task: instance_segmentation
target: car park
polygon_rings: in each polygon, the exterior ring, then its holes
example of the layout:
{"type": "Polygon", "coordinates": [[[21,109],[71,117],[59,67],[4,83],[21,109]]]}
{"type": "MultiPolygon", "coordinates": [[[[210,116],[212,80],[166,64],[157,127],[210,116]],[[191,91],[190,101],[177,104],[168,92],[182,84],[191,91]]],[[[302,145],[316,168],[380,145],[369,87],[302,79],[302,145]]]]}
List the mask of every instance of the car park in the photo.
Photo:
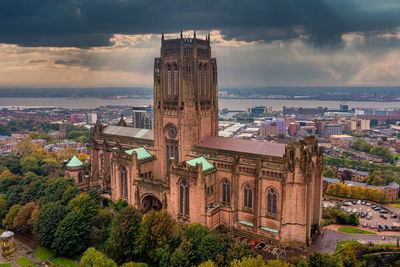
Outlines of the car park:
{"type": "Polygon", "coordinates": [[[265,245],[265,243],[259,243],[257,246],[258,249],[263,249],[265,245]]]}
{"type": "Polygon", "coordinates": [[[383,214],[381,214],[380,217],[386,219],[387,219],[387,216],[383,214]]]}
{"type": "Polygon", "coordinates": [[[258,242],[257,240],[253,240],[250,244],[251,246],[255,246],[259,243],[258,242]]]}

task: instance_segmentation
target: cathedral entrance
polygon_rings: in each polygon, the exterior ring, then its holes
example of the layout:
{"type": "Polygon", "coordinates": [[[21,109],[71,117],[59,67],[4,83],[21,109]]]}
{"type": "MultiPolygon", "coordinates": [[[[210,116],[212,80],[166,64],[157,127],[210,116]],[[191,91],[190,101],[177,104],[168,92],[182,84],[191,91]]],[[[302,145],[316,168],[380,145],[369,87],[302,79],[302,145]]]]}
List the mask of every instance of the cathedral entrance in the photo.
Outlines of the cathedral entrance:
{"type": "Polygon", "coordinates": [[[151,210],[155,210],[158,211],[162,209],[162,205],[160,201],[156,197],[152,195],[147,195],[149,196],[144,197],[142,201],[141,210],[142,213],[146,213],[151,210]]]}

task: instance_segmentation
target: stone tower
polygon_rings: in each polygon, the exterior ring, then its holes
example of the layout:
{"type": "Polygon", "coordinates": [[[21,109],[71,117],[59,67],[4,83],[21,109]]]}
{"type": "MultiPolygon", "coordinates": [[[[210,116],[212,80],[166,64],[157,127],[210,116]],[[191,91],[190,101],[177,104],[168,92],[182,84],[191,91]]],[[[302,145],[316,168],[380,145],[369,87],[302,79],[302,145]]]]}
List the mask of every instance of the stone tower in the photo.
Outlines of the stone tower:
{"type": "Polygon", "coordinates": [[[205,40],[196,38],[196,32],[192,38],[184,38],[181,31],[180,38],[167,40],[162,35],[161,57],[155,59],[154,68],[154,145],[157,150],[158,166],[159,173],[154,174],[159,177],[166,177],[170,160],[174,158],[177,162],[188,160],[187,156],[190,152],[193,145],[199,143],[204,136],[218,136],[218,101],[217,78],[217,68],[216,59],[211,57],[210,36],[208,35],[205,40]]]}

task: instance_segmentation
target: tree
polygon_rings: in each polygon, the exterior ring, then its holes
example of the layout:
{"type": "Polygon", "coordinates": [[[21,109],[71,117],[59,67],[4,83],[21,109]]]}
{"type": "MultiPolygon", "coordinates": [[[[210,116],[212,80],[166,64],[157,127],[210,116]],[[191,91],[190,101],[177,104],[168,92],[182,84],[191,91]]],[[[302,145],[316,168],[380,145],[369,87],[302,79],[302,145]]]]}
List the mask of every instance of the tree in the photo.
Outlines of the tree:
{"type": "Polygon", "coordinates": [[[325,167],[323,171],[323,175],[324,177],[333,178],[335,175],[335,173],[333,169],[328,167],[325,167]]]}
{"type": "Polygon", "coordinates": [[[14,227],[16,231],[16,232],[23,233],[32,233],[33,231],[33,227],[36,216],[39,210],[39,206],[35,203],[34,202],[30,202],[23,206],[19,211],[14,221],[14,227]]]}
{"type": "Polygon", "coordinates": [[[355,226],[359,224],[359,219],[356,214],[352,213],[353,214],[350,214],[349,218],[348,223],[352,225],[356,225],[355,226]]]}
{"type": "Polygon", "coordinates": [[[71,200],[70,201],[67,207],[68,211],[76,211],[80,212],[89,220],[94,216],[96,215],[99,208],[99,206],[95,201],[93,198],[91,198],[89,194],[85,192],[86,193],[82,193],[71,200]]]}
{"type": "Polygon", "coordinates": [[[127,262],[129,263],[125,263],[120,267],[146,267],[149,266],[145,263],[139,262],[127,262]]]}
{"type": "Polygon", "coordinates": [[[41,203],[53,202],[57,201],[61,201],[64,205],[68,204],[69,200],[76,196],[75,194],[72,198],[64,199],[63,200],[64,195],[63,195],[71,186],[77,188],[76,192],[80,192],[77,186],[72,178],[57,178],[59,179],[55,179],[46,189],[44,198],[41,201],[41,203]]]}
{"type": "Polygon", "coordinates": [[[25,156],[20,159],[20,163],[23,173],[25,173],[29,171],[39,174],[40,174],[40,169],[39,162],[36,158],[32,157],[25,156]]]}
{"type": "Polygon", "coordinates": [[[12,206],[6,216],[5,219],[3,219],[2,223],[3,227],[7,230],[13,230],[14,228],[14,221],[18,213],[21,208],[21,205],[17,205],[19,204],[12,206]]]}
{"type": "Polygon", "coordinates": [[[175,249],[170,258],[170,265],[174,267],[189,267],[194,265],[194,257],[192,247],[194,246],[188,240],[184,239],[181,243],[177,249],[175,249]]]}
{"type": "Polygon", "coordinates": [[[85,216],[81,213],[77,211],[73,211],[68,213],[58,226],[54,236],[52,247],[58,254],[71,256],[81,252],[87,247],[87,241],[90,230],[90,223],[85,216]]]}
{"type": "Polygon", "coordinates": [[[389,149],[385,147],[380,145],[381,146],[376,146],[371,149],[370,153],[375,155],[381,158],[383,161],[393,163],[394,161],[394,157],[390,150],[389,149]]]}
{"type": "Polygon", "coordinates": [[[176,222],[167,211],[163,210],[158,212],[153,210],[148,212],[142,221],[139,230],[140,232],[138,248],[140,251],[142,257],[146,258],[155,263],[160,261],[156,253],[158,249],[163,249],[163,250],[172,252],[175,248],[175,241],[179,234],[179,227],[176,222]]]}
{"type": "Polygon", "coordinates": [[[310,267],[318,267],[322,266],[327,267],[333,267],[342,266],[342,264],[340,260],[328,254],[323,254],[316,252],[315,253],[310,255],[308,259],[310,267]]]}
{"type": "Polygon", "coordinates": [[[120,264],[126,262],[135,260],[137,254],[137,250],[139,235],[139,229],[142,216],[134,207],[128,206],[121,210],[121,212],[116,216],[112,225],[111,234],[106,246],[107,246],[107,253],[116,261],[120,264]]]}
{"type": "Polygon", "coordinates": [[[207,260],[207,261],[202,263],[199,265],[197,266],[200,267],[217,267],[217,265],[211,260],[207,260]]]}
{"type": "Polygon", "coordinates": [[[3,171],[0,175],[0,180],[6,178],[13,178],[14,176],[14,174],[9,170],[8,169],[6,166],[3,171]]]}
{"type": "Polygon", "coordinates": [[[110,211],[103,209],[99,209],[97,215],[94,216],[91,220],[91,229],[89,239],[89,243],[91,246],[95,246],[97,248],[104,249],[105,247],[105,243],[109,237],[111,232],[111,228],[113,217],[113,216],[110,211]]]}
{"type": "Polygon", "coordinates": [[[35,150],[40,147],[38,144],[36,144],[32,143],[30,139],[24,139],[17,143],[16,145],[16,150],[18,154],[23,156],[24,157],[28,156],[35,150]]]}
{"type": "Polygon", "coordinates": [[[111,259],[110,259],[103,254],[92,247],[90,247],[84,252],[83,257],[82,257],[80,262],[80,266],[85,267],[117,267],[117,264],[111,259]]]}
{"type": "Polygon", "coordinates": [[[54,235],[57,229],[59,224],[64,218],[66,214],[66,211],[63,205],[59,202],[50,202],[43,205],[37,215],[34,225],[34,230],[36,234],[36,238],[40,245],[46,247],[51,247],[54,237],[54,235]]]}
{"type": "Polygon", "coordinates": [[[7,213],[8,209],[7,211],[7,202],[4,197],[4,194],[0,194],[0,220],[4,220],[3,219],[7,213]]]}
{"type": "Polygon", "coordinates": [[[267,266],[263,259],[261,255],[256,256],[258,257],[245,257],[239,260],[237,259],[231,262],[230,266],[233,267],[263,267],[267,266]]]}

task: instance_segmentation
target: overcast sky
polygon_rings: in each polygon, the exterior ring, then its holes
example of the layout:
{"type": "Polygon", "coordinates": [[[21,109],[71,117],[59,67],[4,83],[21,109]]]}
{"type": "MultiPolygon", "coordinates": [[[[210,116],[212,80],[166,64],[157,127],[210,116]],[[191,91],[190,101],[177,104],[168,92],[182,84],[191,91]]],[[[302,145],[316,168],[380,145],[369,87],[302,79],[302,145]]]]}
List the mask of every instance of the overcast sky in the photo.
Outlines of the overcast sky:
{"type": "Polygon", "coordinates": [[[180,30],[188,37],[193,35],[192,29],[197,29],[197,37],[204,38],[206,33],[211,32],[212,52],[217,59],[220,87],[293,86],[400,86],[400,0],[395,0],[196,0],[0,0],[0,87],[43,87],[152,86],[153,59],[159,55],[161,32],[165,32],[169,38],[177,37],[180,30]]]}

